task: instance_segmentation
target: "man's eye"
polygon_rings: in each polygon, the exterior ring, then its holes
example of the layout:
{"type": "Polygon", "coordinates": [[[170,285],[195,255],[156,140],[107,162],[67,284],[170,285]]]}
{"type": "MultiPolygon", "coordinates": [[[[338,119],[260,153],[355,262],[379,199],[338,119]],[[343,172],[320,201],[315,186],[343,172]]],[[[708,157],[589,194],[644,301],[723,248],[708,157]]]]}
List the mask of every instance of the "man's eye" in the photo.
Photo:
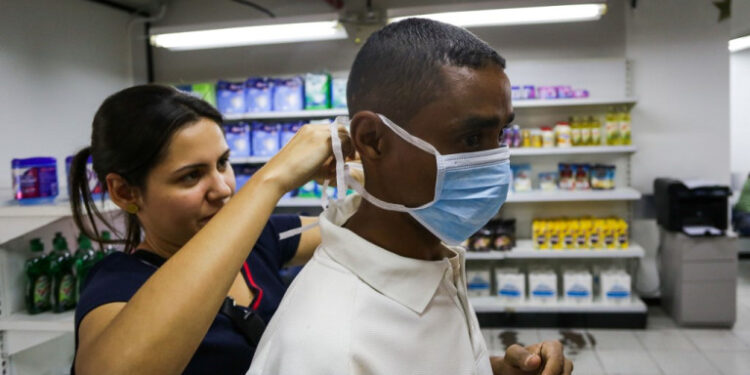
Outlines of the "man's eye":
{"type": "Polygon", "coordinates": [[[464,140],[465,145],[469,147],[475,147],[479,146],[481,139],[480,135],[473,135],[466,137],[464,140]]]}

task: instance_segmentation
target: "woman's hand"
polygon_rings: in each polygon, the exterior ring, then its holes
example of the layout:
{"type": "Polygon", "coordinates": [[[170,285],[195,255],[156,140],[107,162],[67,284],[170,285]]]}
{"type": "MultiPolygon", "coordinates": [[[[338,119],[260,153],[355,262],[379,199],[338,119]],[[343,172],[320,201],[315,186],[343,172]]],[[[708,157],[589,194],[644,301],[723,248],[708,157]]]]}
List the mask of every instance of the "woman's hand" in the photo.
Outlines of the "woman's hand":
{"type": "MultiPolygon", "coordinates": [[[[308,182],[316,177],[327,174],[330,169],[335,167],[331,142],[330,126],[326,124],[309,124],[302,127],[286,145],[257,172],[266,181],[276,184],[282,195],[308,182]]],[[[338,131],[341,142],[343,154],[346,158],[353,158],[355,154],[349,134],[343,126],[339,126],[338,131]]]]}

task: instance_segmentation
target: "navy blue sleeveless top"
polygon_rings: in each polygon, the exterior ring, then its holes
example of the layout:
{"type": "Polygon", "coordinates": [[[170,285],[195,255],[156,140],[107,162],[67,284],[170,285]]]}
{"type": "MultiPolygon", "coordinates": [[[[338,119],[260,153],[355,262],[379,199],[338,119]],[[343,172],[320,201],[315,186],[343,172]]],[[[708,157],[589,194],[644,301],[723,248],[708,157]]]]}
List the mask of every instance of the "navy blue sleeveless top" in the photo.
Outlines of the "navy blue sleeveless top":
{"type": "MultiPolygon", "coordinates": [[[[284,265],[294,257],[299,243],[300,235],[279,241],[279,233],[300,226],[300,218],[295,215],[273,215],[264,228],[255,245],[240,270],[247,284],[253,292],[254,298],[250,306],[267,324],[278,307],[287,287],[279,272],[284,265]]],[[[93,267],[85,281],[75,313],[76,351],[78,344],[78,329],[83,318],[96,307],[112,302],[127,302],[147,280],[166,260],[152,253],[139,251],[137,255],[115,253],[108,256],[93,267]]],[[[217,315],[209,330],[183,373],[193,375],[204,374],[235,374],[244,375],[249,368],[255,349],[235,327],[228,316],[217,311],[217,315]]]]}

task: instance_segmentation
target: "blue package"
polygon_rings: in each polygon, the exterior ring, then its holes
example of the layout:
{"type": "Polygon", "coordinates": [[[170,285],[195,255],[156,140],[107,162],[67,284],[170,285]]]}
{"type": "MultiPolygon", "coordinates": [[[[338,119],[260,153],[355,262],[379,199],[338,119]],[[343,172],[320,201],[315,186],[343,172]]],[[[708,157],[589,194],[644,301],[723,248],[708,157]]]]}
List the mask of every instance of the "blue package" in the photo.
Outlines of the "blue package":
{"type": "Polygon", "coordinates": [[[347,82],[347,78],[332,78],[332,87],[331,91],[332,99],[332,108],[347,108],[347,99],[346,94],[347,82]]]}
{"type": "Polygon", "coordinates": [[[249,124],[240,122],[238,123],[228,125],[224,125],[225,137],[231,151],[230,153],[232,157],[246,157],[251,156],[250,126],[249,124]]]}
{"type": "Polygon", "coordinates": [[[280,148],[282,148],[293,138],[296,133],[305,123],[303,122],[294,122],[282,124],[281,128],[280,137],[280,148]]]}
{"type": "Polygon", "coordinates": [[[57,166],[57,162],[55,158],[51,157],[34,157],[36,158],[18,159],[12,159],[11,164],[14,199],[20,204],[34,204],[49,203],[53,202],[58,193],[57,166]]]}
{"type": "Polygon", "coordinates": [[[244,113],[246,109],[245,100],[245,82],[235,82],[219,81],[216,86],[217,108],[222,114],[237,114],[244,113]]]}
{"type": "MultiPolygon", "coordinates": [[[[91,156],[89,156],[86,166],[87,177],[89,188],[91,193],[92,199],[96,200],[101,198],[102,193],[103,189],[93,168],[93,161],[91,156]]],[[[71,180],[71,168],[73,156],[68,156],[65,160],[66,173],[67,179],[67,189],[68,195],[70,198],[71,180]]]]}
{"type": "Polygon", "coordinates": [[[269,112],[273,110],[273,98],[272,94],[273,84],[273,80],[266,78],[251,78],[246,81],[245,88],[245,94],[246,112],[269,112]]]}
{"type": "Polygon", "coordinates": [[[233,166],[234,171],[235,173],[236,187],[235,191],[239,191],[239,189],[246,184],[255,172],[259,169],[257,166],[248,164],[238,164],[233,166]]]}
{"type": "Polygon", "coordinates": [[[279,150],[279,135],[281,127],[279,124],[264,123],[260,122],[255,122],[252,126],[252,156],[265,156],[269,157],[275,155],[279,150]]]}
{"type": "Polygon", "coordinates": [[[314,181],[309,181],[309,182],[297,189],[297,197],[302,198],[315,198],[320,196],[318,184],[314,181]]]}
{"type": "Polygon", "coordinates": [[[301,77],[296,77],[288,79],[276,79],[273,86],[273,111],[300,111],[304,109],[304,83],[301,77]]]}

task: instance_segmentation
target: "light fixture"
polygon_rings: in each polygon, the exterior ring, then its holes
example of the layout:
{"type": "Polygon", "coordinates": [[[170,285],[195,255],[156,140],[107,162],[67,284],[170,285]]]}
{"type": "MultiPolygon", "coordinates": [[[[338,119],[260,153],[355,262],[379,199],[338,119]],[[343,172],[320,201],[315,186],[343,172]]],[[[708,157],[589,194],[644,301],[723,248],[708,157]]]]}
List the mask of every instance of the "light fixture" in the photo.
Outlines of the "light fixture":
{"type": "Polygon", "coordinates": [[[740,37],[736,38],[729,41],[728,46],[730,52],[735,52],[749,48],[750,48],[750,35],[746,35],[748,36],[740,37]]]}
{"type": "Polygon", "coordinates": [[[422,14],[402,15],[389,19],[389,22],[395,22],[411,17],[426,18],[463,27],[493,26],[531,24],[588,21],[598,20],[606,11],[606,4],[599,4],[590,3],[582,4],[545,6],[493,9],[485,9],[422,14]]]}
{"type": "Polygon", "coordinates": [[[216,28],[190,31],[158,33],[155,29],[150,39],[152,45],[177,51],[255,45],[274,44],[341,39],[347,38],[347,33],[337,19],[323,21],[301,22],[248,26],[216,28]]]}

